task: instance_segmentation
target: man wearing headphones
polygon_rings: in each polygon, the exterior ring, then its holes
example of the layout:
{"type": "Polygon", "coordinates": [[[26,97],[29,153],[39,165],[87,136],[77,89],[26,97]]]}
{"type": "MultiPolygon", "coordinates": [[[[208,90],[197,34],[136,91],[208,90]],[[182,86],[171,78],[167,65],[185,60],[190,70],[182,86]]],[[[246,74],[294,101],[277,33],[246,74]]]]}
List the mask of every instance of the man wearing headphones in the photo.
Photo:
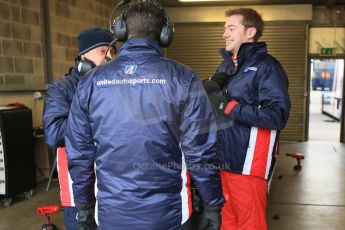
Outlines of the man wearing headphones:
{"type": "Polygon", "coordinates": [[[115,37],[124,42],[120,49],[116,60],[91,71],[88,77],[81,80],[77,88],[72,104],[67,126],[66,145],[69,169],[72,178],[75,202],[78,209],[78,226],[82,229],[103,229],[134,230],[138,229],[163,230],[189,229],[189,220],[192,211],[191,202],[190,177],[193,179],[208,210],[206,217],[217,230],[220,223],[220,208],[224,200],[222,194],[219,174],[217,152],[218,143],[215,115],[198,75],[189,68],[177,62],[163,57],[161,47],[167,47],[172,40],[173,29],[163,9],[157,1],[151,0],[132,2],[114,24],[115,37]]]}
{"type": "Polygon", "coordinates": [[[112,59],[115,54],[115,47],[111,47],[108,51],[108,46],[112,43],[113,38],[109,31],[99,28],[91,28],[81,31],[78,37],[79,48],[79,52],[75,66],[71,68],[70,72],[60,79],[48,85],[48,89],[45,96],[45,100],[43,116],[43,120],[46,143],[54,148],[57,148],[57,161],[60,190],[61,203],[64,208],[64,221],[67,230],[73,230],[77,229],[76,214],[77,213],[74,202],[72,190],[72,182],[69,175],[68,170],[64,139],[65,135],[67,120],[73,96],[74,96],[76,87],[80,79],[83,78],[84,74],[93,68],[102,64],[107,60],[112,59]]]}

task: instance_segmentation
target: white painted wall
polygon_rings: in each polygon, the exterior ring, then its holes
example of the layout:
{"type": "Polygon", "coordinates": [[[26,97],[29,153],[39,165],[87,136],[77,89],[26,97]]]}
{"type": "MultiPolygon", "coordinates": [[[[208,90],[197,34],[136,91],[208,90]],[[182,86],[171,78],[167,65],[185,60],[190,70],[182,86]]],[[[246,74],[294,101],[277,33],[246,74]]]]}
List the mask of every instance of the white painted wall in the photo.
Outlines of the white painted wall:
{"type": "Polygon", "coordinates": [[[321,28],[313,27],[309,29],[309,54],[318,54],[320,53],[320,49],[321,47],[328,48],[335,48],[336,54],[344,54],[345,52],[345,28],[343,27],[323,27],[321,28]]]}

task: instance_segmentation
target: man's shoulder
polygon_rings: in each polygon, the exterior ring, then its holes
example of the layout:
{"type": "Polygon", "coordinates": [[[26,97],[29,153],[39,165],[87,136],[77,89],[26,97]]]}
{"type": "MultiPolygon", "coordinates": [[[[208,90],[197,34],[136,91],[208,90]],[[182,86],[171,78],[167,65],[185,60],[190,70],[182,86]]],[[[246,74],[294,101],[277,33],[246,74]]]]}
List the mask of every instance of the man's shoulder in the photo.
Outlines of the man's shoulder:
{"type": "Polygon", "coordinates": [[[281,64],[275,57],[268,53],[263,53],[255,59],[256,64],[259,69],[262,69],[267,70],[273,68],[282,68],[282,66],[281,64]]]}
{"type": "Polygon", "coordinates": [[[49,84],[48,85],[48,92],[51,91],[58,91],[60,92],[65,91],[71,88],[74,88],[78,83],[78,79],[71,74],[66,74],[53,82],[49,84]]]}
{"type": "Polygon", "coordinates": [[[77,83],[78,81],[76,77],[71,73],[67,73],[63,76],[62,76],[53,82],[49,84],[52,85],[58,86],[65,85],[71,83],[77,83]]]}
{"type": "Polygon", "coordinates": [[[260,76],[260,80],[263,76],[265,78],[263,79],[269,78],[275,76],[275,77],[279,76],[279,78],[284,77],[282,78],[286,78],[286,72],[283,66],[282,65],[275,57],[268,53],[267,53],[261,57],[256,64],[258,73],[258,76],[260,76]]]}
{"type": "Polygon", "coordinates": [[[176,60],[165,57],[160,58],[165,61],[174,67],[188,72],[194,72],[191,67],[188,66],[176,60]]]}
{"type": "Polygon", "coordinates": [[[171,66],[171,68],[170,70],[166,69],[161,70],[164,71],[169,71],[177,73],[178,77],[182,77],[189,82],[191,79],[198,75],[192,68],[176,60],[167,58],[161,58],[165,61],[171,66]]]}
{"type": "Polygon", "coordinates": [[[268,62],[266,63],[271,63],[276,64],[274,63],[279,63],[279,62],[274,56],[269,53],[265,53],[263,57],[264,57],[263,60],[264,61],[268,62]]]}

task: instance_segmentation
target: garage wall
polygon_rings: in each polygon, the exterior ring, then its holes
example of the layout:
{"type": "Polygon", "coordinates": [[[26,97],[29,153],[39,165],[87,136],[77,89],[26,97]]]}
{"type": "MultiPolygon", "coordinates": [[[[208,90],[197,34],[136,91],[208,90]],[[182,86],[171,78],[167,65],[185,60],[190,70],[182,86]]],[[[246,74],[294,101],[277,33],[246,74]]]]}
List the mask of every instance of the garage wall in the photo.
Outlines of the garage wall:
{"type": "Polygon", "coordinates": [[[44,87],[43,65],[42,52],[42,35],[41,23],[42,19],[40,16],[40,0],[20,1],[10,1],[0,0],[0,83],[0,90],[8,90],[44,87]]]}
{"type": "Polygon", "coordinates": [[[12,102],[18,102],[26,105],[33,110],[33,122],[34,126],[42,126],[42,120],[43,100],[38,100],[34,99],[34,92],[37,91],[43,94],[46,87],[47,79],[55,80],[66,73],[73,64],[77,53],[77,34],[83,29],[96,26],[108,28],[108,19],[111,13],[115,0],[10,0],[0,0],[0,105],[4,105],[12,102]],[[44,24],[48,24],[50,27],[49,33],[50,37],[50,42],[46,43],[45,29],[44,24]],[[46,49],[51,48],[51,57],[46,57],[46,49]],[[51,75],[47,76],[47,68],[50,68],[51,75]],[[46,4],[48,11],[44,11],[43,3],[46,4]],[[48,20],[45,20],[44,13],[48,16],[48,20]]]}
{"type": "Polygon", "coordinates": [[[284,22],[267,24],[266,30],[263,35],[262,40],[266,41],[268,45],[268,51],[276,58],[280,61],[288,75],[289,83],[289,91],[292,107],[291,106],[290,116],[287,125],[281,134],[281,140],[300,141],[304,141],[305,127],[306,98],[303,93],[306,92],[307,76],[307,67],[308,69],[307,60],[307,34],[308,28],[306,22],[290,22],[288,23],[284,22]]]}
{"type": "Polygon", "coordinates": [[[213,75],[222,60],[219,54],[219,49],[224,47],[224,40],[221,38],[224,30],[224,23],[179,23],[175,25],[175,29],[174,40],[171,46],[166,51],[167,57],[174,59],[190,67],[198,73],[201,78],[207,78],[213,75]]]}

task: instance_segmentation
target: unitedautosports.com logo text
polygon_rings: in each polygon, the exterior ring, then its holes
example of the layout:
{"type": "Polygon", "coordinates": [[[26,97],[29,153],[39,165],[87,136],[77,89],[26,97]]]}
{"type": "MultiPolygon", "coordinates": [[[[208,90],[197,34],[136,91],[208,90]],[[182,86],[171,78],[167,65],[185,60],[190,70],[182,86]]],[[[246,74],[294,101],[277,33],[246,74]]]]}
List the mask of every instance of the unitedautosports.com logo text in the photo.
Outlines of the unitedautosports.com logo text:
{"type": "Polygon", "coordinates": [[[157,79],[139,78],[128,78],[124,79],[115,79],[109,80],[105,79],[97,81],[96,84],[98,86],[104,86],[121,85],[127,85],[146,84],[166,84],[166,80],[164,79],[157,79]]]}

